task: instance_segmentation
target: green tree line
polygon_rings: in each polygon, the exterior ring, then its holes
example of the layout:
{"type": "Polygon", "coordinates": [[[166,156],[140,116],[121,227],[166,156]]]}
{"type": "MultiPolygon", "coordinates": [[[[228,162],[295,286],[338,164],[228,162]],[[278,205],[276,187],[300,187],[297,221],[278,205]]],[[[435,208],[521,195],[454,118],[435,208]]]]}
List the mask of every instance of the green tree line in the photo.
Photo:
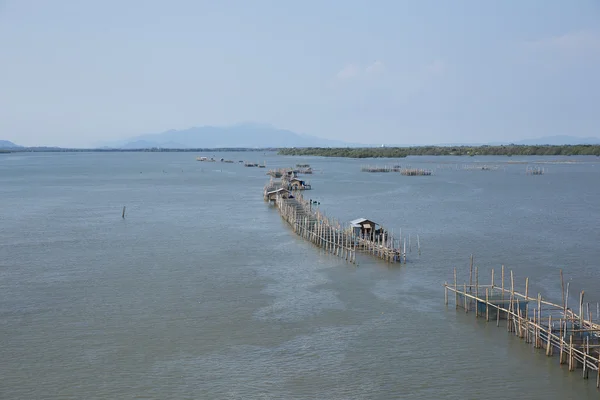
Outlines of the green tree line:
{"type": "Polygon", "coordinates": [[[478,156],[491,155],[514,156],[560,156],[591,155],[600,156],[600,145],[503,145],[499,146],[427,146],[405,147],[361,148],[320,148],[316,147],[308,148],[285,148],[279,149],[278,154],[283,155],[337,157],[360,158],[400,158],[408,156],[478,156]]]}

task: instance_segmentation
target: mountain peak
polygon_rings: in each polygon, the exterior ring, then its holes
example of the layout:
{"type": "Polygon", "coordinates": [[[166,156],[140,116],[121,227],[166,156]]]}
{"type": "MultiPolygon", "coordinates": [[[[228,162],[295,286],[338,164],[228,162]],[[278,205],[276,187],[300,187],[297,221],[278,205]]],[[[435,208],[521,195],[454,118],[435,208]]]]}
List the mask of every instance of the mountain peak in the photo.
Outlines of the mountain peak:
{"type": "Polygon", "coordinates": [[[343,142],[319,138],[314,136],[299,134],[289,130],[277,128],[269,124],[253,122],[245,122],[229,126],[209,126],[193,127],[181,130],[172,129],[158,134],[151,134],[143,135],[132,138],[122,147],[126,148],[151,147],[172,147],[176,144],[179,148],[254,148],[277,147],[312,147],[349,146],[343,142]]]}
{"type": "Polygon", "coordinates": [[[18,148],[23,147],[18,145],[10,141],[6,140],[0,140],[0,148],[4,148],[8,149],[9,148],[18,148]]]}

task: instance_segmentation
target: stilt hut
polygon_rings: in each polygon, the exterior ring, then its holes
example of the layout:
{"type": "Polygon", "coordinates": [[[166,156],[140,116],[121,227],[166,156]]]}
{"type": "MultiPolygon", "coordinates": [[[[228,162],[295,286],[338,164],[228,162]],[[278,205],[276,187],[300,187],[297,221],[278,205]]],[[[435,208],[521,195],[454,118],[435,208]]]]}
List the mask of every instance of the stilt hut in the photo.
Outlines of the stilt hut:
{"type": "Polygon", "coordinates": [[[312,186],[305,181],[298,178],[292,178],[290,181],[289,186],[291,190],[310,190],[312,186]]]}
{"type": "Polygon", "coordinates": [[[354,235],[363,238],[373,240],[379,237],[380,234],[383,234],[383,230],[380,225],[372,221],[365,218],[359,218],[349,222],[351,226],[354,235]]]}
{"type": "Polygon", "coordinates": [[[283,198],[290,198],[294,196],[291,196],[290,191],[284,188],[278,188],[280,189],[273,190],[266,193],[266,197],[268,201],[275,201],[278,196],[280,196],[283,198]]]}

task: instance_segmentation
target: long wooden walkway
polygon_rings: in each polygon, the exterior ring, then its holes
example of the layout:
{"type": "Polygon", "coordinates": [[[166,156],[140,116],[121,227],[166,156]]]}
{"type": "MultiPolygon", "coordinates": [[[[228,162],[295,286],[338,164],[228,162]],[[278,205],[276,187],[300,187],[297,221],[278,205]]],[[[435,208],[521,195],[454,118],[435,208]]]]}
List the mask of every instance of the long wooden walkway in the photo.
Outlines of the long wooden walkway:
{"type": "MultiPolygon", "coordinates": [[[[584,303],[584,291],[579,294],[578,312],[573,311],[568,305],[569,291],[569,284],[565,287],[561,270],[562,305],[552,303],[544,300],[539,292],[535,298],[529,294],[529,279],[525,279],[525,293],[520,293],[515,290],[513,271],[510,271],[510,288],[504,286],[504,266],[501,271],[502,282],[499,286],[494,280],[494,270],[491,271],[491,285],[479,285],[478,271],[475,267],[475,280],[473,284],[473,265],[471,260],[469,283],[458,284],[456,276],[456,268],[454,272],[454,284],[445,283],[445,304],[448,304],[449,292],[454,294],[455,307],[468,313],[474,311],[477,318],[485,318],[486,321],[495,320],[498,327],[501,319],[507,321],[507,330],[536,348],[544,350],[547,356],[558,354],[560,364],[568,364],[568,371],[574,371],[581,367],[583,379],[588,379],[591,371],[596,375],[596,387],[600,389],[600,325],[592,320],[593,311],[588,303],[584,303]]],[[[600,306],[596,303],[596,320],[600,320],[600,306]]]]}
{"type": "MultiPolygon", "coordinates": [[[[292,196],[288,197],[285,190],[273,197],[282,218],[290,225],[297,234],[319,247],[352,263],[356,263],[356,252],[362,252],[377,257],[391,263],[406,263],[406,238],[403,243],[401,238],[397,239],[390,233],[380,235],[373,239],[361,237],[355,234],[350,226],[345,229],[338,221],[327,217],[318,209],[314,209],[312,203],[304,199],[301,193],[296,191],[292,192],[292,196]]],[[[271,180],[264,188],[265,201],[270,199],[268,194],[284,189],[278,182],[271,180]]]]}

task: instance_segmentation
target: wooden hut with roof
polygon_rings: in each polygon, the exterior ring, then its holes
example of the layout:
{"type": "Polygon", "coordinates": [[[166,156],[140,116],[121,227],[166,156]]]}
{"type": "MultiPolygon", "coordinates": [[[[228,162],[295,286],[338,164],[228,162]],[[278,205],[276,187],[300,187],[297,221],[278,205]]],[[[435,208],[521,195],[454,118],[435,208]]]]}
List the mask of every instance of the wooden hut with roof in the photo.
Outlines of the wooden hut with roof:
{"type": "Polygon", "coordinates": [[[293,197],[290,192],[290,191],[284,188],[277,188],[279,189],[272,190],[267,192],[265,196],[267,201],[275,201],[277,198],[279,196],[285,199],[293,197]]]}
{"type": "Polygon", "coordinates": [[[363,238],[373,240],[379,237],[379,235],[383,233],[383,229],[380,225],[373,221],[369,220],[365,218],[360,218],[350,221],[351,228],[354,235],[363,238]]]}
{"type": "Polygon", "coordinates": [[[312,186],[305,181],[299,178],[295,177],[289,181],[289,186],[291,190],[310,190],[312,186]]]}

